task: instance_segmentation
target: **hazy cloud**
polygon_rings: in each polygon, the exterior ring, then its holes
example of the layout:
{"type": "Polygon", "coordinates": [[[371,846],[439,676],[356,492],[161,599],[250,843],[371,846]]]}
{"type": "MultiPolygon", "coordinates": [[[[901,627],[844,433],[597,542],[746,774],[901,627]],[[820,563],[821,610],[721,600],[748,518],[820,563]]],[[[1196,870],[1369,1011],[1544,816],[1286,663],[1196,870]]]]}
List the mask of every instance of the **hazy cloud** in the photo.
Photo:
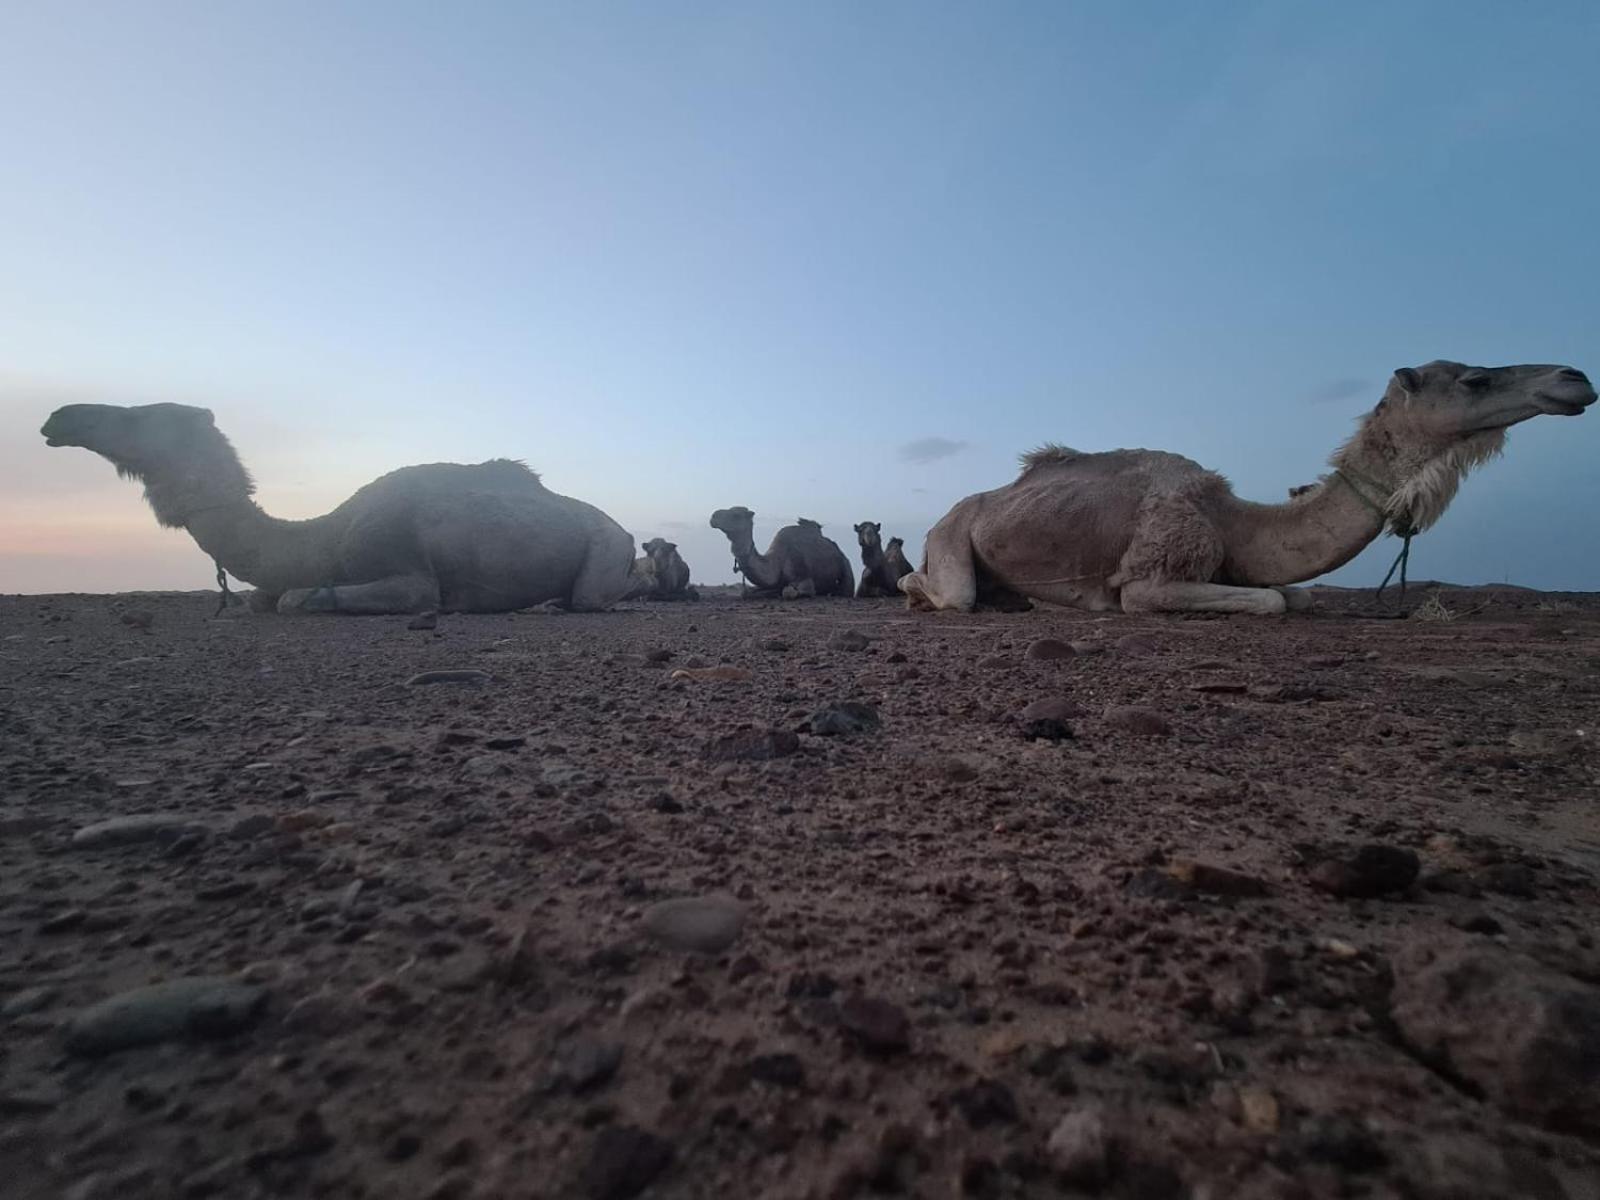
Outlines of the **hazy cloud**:
{"type": "Polygon", "coordinates": [[[1348,377],[1331,380],[1312,390],[1308,397],[1310,403],[1317,404],[1331,403],[1347,400],[1361,395],[1369,389],[1369,382],[1364,379],[1348,377]]]}
{"type": "Polygon", "coordinates": [[[967,448],[968,443],[936,436],[922,438],[903,444],[899,449],[899,455],[903,461],[919,464],[929,463],[952,456],[967,448]]]}

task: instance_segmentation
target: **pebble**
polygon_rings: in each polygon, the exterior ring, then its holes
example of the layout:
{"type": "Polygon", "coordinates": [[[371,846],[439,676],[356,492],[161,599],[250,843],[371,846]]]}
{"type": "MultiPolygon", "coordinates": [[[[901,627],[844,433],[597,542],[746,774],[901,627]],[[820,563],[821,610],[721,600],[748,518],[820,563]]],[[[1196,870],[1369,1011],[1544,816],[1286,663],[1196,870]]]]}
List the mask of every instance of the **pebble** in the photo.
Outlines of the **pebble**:
{"type": "Polygon", "coordinates": [[[708,745],[704,756],[709,762],[765,761],[793,754],[799,749],[799,737],[790,730],[745,730],[723,737],[708,745]]]}
{"type": "Polygon", "coordinates": [[[81,828],[74,833],[71,840],[75,849],[94,849],[154,841],[169,843],[187,833],[205,833],[205,827],[186,815],[170,814],[150,814],[110,819],[81,828]]]}
{"type": "Polygon", "coordinates": [[[1045,638],[1032,642],[1025,651],[1024,658],[1031,661],[1050,661],[1076,657],[1076,652],[1071,644],[1058,640],[1045,638]]]}
{"type": "Polygon", "coordinates": [[[1160,650],[1160,642],[1151,636],[1143,634],[1131,634],[1118,638],[1113,644],[1119,652],[1135,656],[1143,656],[1153,654],[1160,650]]]}
{"type": "Polygon", "coordinates": [[[273,830],[276,824],[274,818],[268,815],[259,813],[244,817],[234,823],[228,830],[228,837],[238,840],[252,840],[273,830]]]}
{"type": "Polygon", "coordinates": [[[57,994],[57,989],[52,986],[39,986],[15,992],[0,1004],[0,1017],[9,1018],[34,1014],[48,1007],[57,994]]]}
{"type": "Polygon", "coordinates": [[[1168,874],[1175,880],[1194,891],[1216,895],[1251,897],[1267,895],[1269,888],[1261,879],[1247,874],[1195,861],[1182,861],[1168,867],[1168,874]]]}
{"type": "Polygon", "coordinates": [[[1102,715],[1105,723],[1113,728],[1144,736],[1168,736],[1174,731],[1167,720],[1153,709],[1143,706],[1109,706],[1102,715]]]}
{"type": "Polygon", "coordinates": [[[557,1051],[551,1071],[551,1081],[555,1086],[569,1088],[574,1092],[583,1092],[603,1085],[615,1075],[623,1059],[623,1048],[621,1044],[579,1034],[566,1042],[557,1051]]]}
{"type": "Polygon", "coordinates": [[[259,1018],[268,994],[262,988],[221,977],[194,977],[177,979],[130,990],[100,1002],[79,1013],[67,1027],[67,1050],[82,1055],[102,1054],[128,1047],[190,1036],[212,1037],[229,1035],[249,1027],[259,1018]]]}
{"type": "Polygon", "coordinates": [[[877,709],[869,704],[853,701],[845,701],[818,709],[808,718],[806,726],[814,736],[847,736],[867,732],[878,728],[881,722],[877,709]]]}
{"type": "Polygon", "coordinates": [[[308,808],[282,814],[277,817],[275,823],[278,830],[287,833],[298,832],[325,827],[333,823],[331,816],[320,810],[308,808]]]}
{"type": "Polygon", "coordinates": [[[988,1079],[981,1079],[970,1085],[959,1089],[950,1096],[951,1103],[962,1114],[973,1129],[981,1129],[994,1124],[1011,1124],[1019,1120],[1019,1111],[1014,1094],[1004,1083],[988,1079]]]}
{"type": "Polygon", "coordinates": [[[760,644],[761,648],[766,651],[773,652],[784,652],[790,649],[790,643],[783,639],[774,637],[765,639],[760,644]]]}
{"type": "Polygon", "coordinates": [[[1051,1165],[1065,1183],[1076,1186],[1094,1187],[1104,1180],[1108,1170],[1109,1141],[1103,1117],[1097,1108],[1082,1108],[1066,1114],[1054,1127],[1047,1142],[1047,1151],[1051,1165]]]}
{"type": "Polygon", "coordinates": [[[863,650],[870,644],[871,638],[858,630],[842,630],[831,637],[826,645],[829,649],[849,651],[858,651],[863,650]]]}
{"type": "Polygon", "coordinates": [[[342,1032],[356,1022],[358,1014],[346,998],[325,988],[304,997],[289,1008],[282,1020],[283,1026],[291,1031],[311,1033],[325,1036],[342,1032]]]}
{"type": "Polygon", "coordinates": [[[406,686],[424,686],[444,683],[481,684],[489,682],[493,676],[479,669],[461,669],[442,669],[425,671],[412,676],[406,682],[406,686]]]}
{"type": "Polygon", "coordinates": [[[427,610],[416,615],[407,624],[407,630],[420,631],[434,630],[438,624],[439,614],[433,610],[427,610]]]}
{"type": "Polygon", "coordinates": [[[838,1012],[840,1026],[844,1033],[869,1054],[880,1056],[892,1055],[908,1050],[910,1043],[910,1022],[904,1011],[897,1006],[881,999],[852,993],[840,1004],[838,1012]]]}
{"type": "Polygon", "coordinates": [[[685,952],[717,955],[732,946],[742,932],[747,916],[745,907],[731,897],[713,895],[663,901],[652,906],[644,912],[643,924],[647,933],[670,948],[685,952]]]}
{"type": "Polygon", "coordinates": [[[1420,869],[1420,860],[1414,851],[1397,847],[1375,844],[1362,846],[1350,855],[1327,858],[1313,866],[1309,873],[1309,882],[1317,889],[1339,897],[1370,898],[1405,890],[1416,880],[1420,869]]]}
{"type": "Polygon", "coordinates": [[[976,663],[980,669],[991,670],[1005,669],[1013,667],[1015,663],[1013,659],[1006,655],[991,655],[981,659],[976,663]]]}
{"type": "Polygon", "coordinates": [[[607,1126],[596,1137],[581,1184],[583,1192],[592,1200],[629,1200],[643,1191],[671,1166],[676,1156],[674,1145],[651,1133],[633,1126],[607,1126]]]}
{"type": "Polygon", "coordinates": [[[1062,723],[1087,715],[1082,707],[1068,699],[1056,697],[1044,697],[1031,702],[1019,711],[1018,720],[1025,725],[1037,721],[1054,721],[1062,723]]]}
{"type": "Polygon", "coordinates": [[[747,1076],[752,1080],[787,1089],[798,1089],[804,1086],[806,1077],[803,1062],[795,1055],[788,1052],[756,1056],[748,1061],[745,1068],[747,1076]]]}
{"type": "Polygon", "coordinates": [[[727,665],[698,668],[681,668],[671,672],[670,679],[677,680],[681,679],[692,682],[749,682],[753,677],[752,672],[743,668],[727,665]]]}
{"type": "Polygon", "coordinates": [[[1600,1135],[1600,991],[1525,958],[1475,941],[1443,950],[1427,942],[1412,944],[1394,957],[1391,1017],[1402,1036],[1421,1058],[1477,1086],[1489,1098],[1514,1115],[1569,1132],[1600,1135]]]}
{"type": "Polygon", "coordinates": [[[1247,1085],[1239,1088],[1238,1095],[1241,1119],[1246,1128],[1259,1133],[1274,1133],[1278,1130],[1280,1118],[1280,1107],[1276,1098],[1270,1090],[1258,1085],[1247,1085]]]}

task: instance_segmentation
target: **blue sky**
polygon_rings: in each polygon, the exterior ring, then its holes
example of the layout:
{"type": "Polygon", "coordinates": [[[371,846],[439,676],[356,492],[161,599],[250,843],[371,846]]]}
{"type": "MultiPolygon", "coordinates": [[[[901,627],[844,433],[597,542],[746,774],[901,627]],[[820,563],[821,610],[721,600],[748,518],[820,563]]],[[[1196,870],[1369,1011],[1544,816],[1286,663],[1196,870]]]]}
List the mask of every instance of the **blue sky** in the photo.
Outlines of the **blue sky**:
{"type": "MultiPolygon", "coordinates": [[[[676,539],[701,579],[730,578],[725,542],[704,523],[715,506],[755,508],[758,540],[798,514],[823,521],[848,549],[854,520],[879,519],[917,551],[927,527],[961,496],[1008,481],[1017,452],[1039,442],[1174,449],[1228,474],[1242,495],[1271,500],[1313,477],[1394,368],[1445,356],[1476,363],[1563,362],[1600,374],[1600,4],[838,4],[44,4],[0,3],[0,591],[207,586],[210,566],[184,535],[160,531],[132,488],[92,455],[47,449],[35,430],[56,403],[169,399],[209,405],[257,475],[263,506],[285,517],[320,512],[381,471],[412,462],[523,456],[558,490],[598,503],[636,534],[676,539]]],[[[1526,424],[1414,552],[1418,575],[1600,590],[1600,415],[1526,424]]],[[[1393,553],[1383,541],[1335,578],[1374,581],[1393,553]]]]}

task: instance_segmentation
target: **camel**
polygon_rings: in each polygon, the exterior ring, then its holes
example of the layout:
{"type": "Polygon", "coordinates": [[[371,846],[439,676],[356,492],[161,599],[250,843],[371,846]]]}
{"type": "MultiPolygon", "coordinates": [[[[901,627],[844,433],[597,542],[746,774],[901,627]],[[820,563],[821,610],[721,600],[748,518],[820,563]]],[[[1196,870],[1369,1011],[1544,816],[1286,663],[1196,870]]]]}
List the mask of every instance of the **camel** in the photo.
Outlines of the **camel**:
{"type": "Polygon", "coordinates": [[[250,606],[257,611],[381,614],[439,611],[505,612],[552,601],[576,610],[603,610],[624,596],[632,585],[633,539],[599,508],[549,491],[525,464],[500,458],[475,465],[441,463],[406,467],[384,475],[323,516],[297,522],[270,517],[253,501],[254,482],[208,409],[160,402],[136,407],[76,403],[56,410],[40,430],[49,445],[84,447],[110,460],[122,476],[138,479],[161,526],[185,529],[222,570],[256,587],[250,606]]]}
{"type": "Polygon", "coordinates": [[[897,582],[901,575],[909,573],[912,569],[900,548],[904,544],[901,538],[891,538],[887,550],[880,541],[881,524],[868,521],[854,525],[858,538],[864,571],[856,594],[857,598],[865,598],[898,595],[897,582]]]}
{"type": "Polygon", "coordinates": [[[629,598],[664,600],[699,599],[698,594],[689,586],[690,570],[678,552],[676,544],[660,538],[654,538],[642,544],[645,555],[636,561],[635,573],[642,581],[629,598]]]}
{"type": "Polygon", "coordinates": [[[713,512],[709,524],[726,535],[732,547],[736,568],[754,588],[753,596],[792,598],[835,595],[849,597],[854,593],[854,576],[848,560],[837,544],[822,535],[820,523],[800,517],[796,524],[779,529],[764,556],[756,551],[752,535],[754,513],[746,507],[738,506],[713,512]]]}
{"type": "Polygon", "coordinates": [[[1333,471],[1280,505],[1238,499],[1224,478],[1179,455],[1143,449],[1085,453],[1050,444],[1023,456],[1020,476],[1009,485],[962,499],[929,533],[922,569],[899,580],[912,608],[971,611],[985,587],[1090,610],[1165,611],[1276,614],[1310,607],[1310,594],[1288,586],[1337,569],[1385,531],[1408,539],[1438,521],[1469,471],[1502,451],[1508,427],[1543,414],[1577,416],[1596,400],[1596,390],[1581,371],[1560,365],[1522,365],[1487,368],[1439,361],[1395,371],[1380,402],[1329,460],[1333,471]]]}

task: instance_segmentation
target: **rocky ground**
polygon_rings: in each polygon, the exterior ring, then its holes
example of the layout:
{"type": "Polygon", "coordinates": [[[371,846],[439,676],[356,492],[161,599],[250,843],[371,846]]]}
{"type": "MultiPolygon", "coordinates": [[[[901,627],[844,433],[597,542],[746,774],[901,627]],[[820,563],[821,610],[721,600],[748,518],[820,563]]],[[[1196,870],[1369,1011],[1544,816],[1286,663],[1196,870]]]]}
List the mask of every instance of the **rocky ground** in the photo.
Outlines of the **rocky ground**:
{"type": "Polygon", "coordinates": [[[1329,591],[1312,617],[1196,620],[1055,612],[917,617],[890,601],[639,605],[605,616],[444,617],[429,631],[397,618],[211,618],[212,596],[0,598],[0,1191],[9,1198],[396,1197],[747,1197],[956,1196],[1586,1198],[1600,1196],[1600,957],[1595,941],[1600,852],[1600,597],[1497,591],[1440,593],[1411,621],[1368,619],[1370,596],[1329,591]]]}

